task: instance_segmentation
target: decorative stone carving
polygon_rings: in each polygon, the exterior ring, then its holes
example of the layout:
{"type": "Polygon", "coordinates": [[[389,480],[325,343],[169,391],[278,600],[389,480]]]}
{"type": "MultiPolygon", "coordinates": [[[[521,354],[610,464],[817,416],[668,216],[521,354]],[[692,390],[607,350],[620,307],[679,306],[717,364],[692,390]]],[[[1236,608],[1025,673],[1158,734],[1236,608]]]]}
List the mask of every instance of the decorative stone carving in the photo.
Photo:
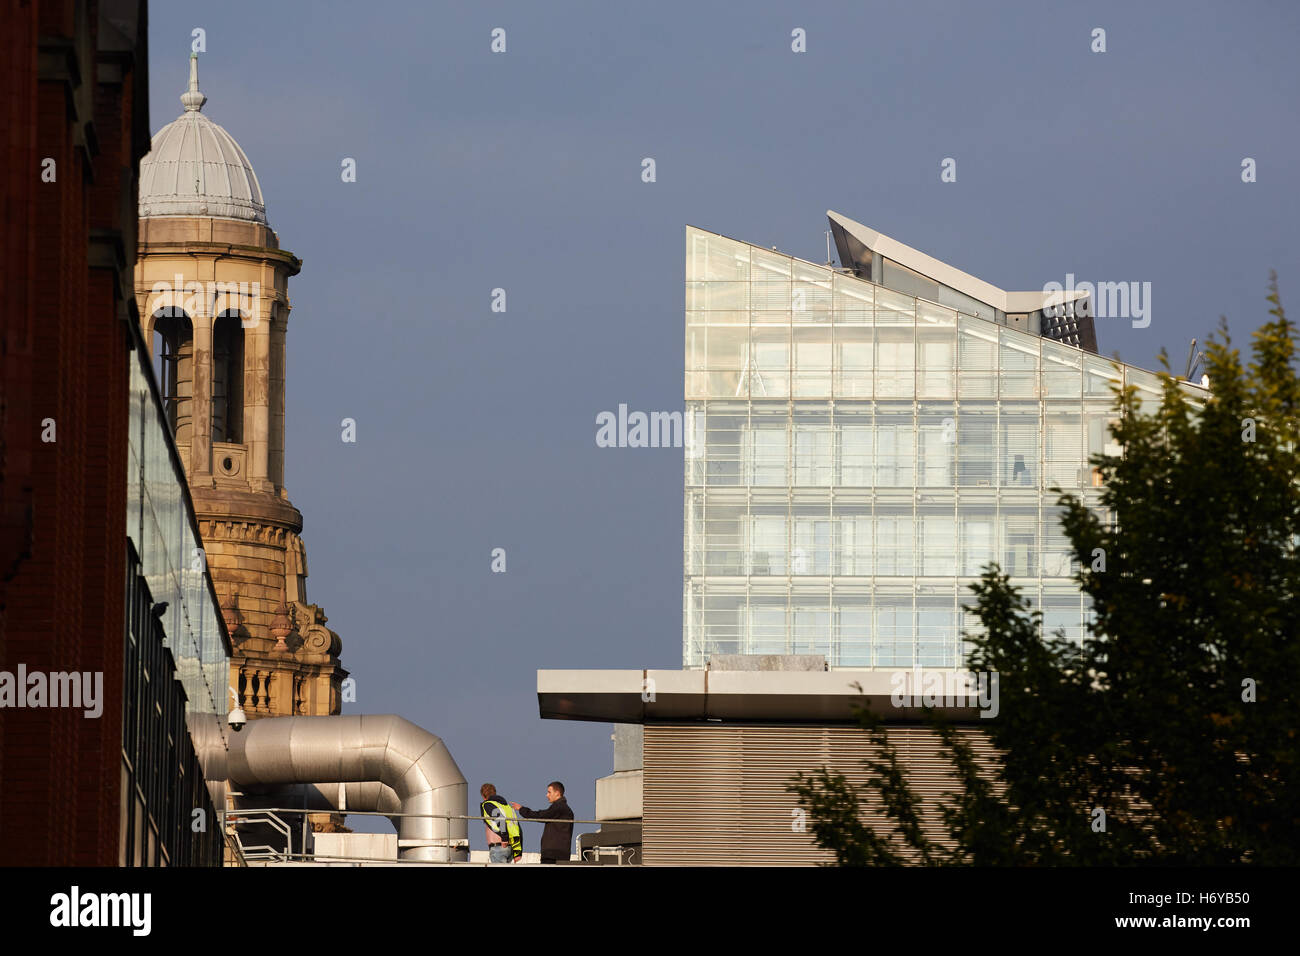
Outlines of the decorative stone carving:
{"type": "Polygon", "coordinates": [[[277,639],[273,650],[288,652],[289,649],[284,639],[292,632],[293,624],[289,616],[289,608],[285,605],[282,594],[280,602],[275,611],[275,615],[271,627],[271,634],[277,639]]]}

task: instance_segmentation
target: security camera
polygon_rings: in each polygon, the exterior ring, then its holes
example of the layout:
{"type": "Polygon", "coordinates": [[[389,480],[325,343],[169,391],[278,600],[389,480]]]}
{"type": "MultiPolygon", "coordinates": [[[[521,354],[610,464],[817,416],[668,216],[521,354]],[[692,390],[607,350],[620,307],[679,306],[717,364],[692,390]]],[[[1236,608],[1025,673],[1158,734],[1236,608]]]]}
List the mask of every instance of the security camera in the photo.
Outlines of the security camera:
{"type": "Polygon", "coordinates": [[[242,730],[247,721],[246,715],[240,707],[237,706],[231,710],[228,716],[228,723],[234,732],[238,732],[242,730]]]}

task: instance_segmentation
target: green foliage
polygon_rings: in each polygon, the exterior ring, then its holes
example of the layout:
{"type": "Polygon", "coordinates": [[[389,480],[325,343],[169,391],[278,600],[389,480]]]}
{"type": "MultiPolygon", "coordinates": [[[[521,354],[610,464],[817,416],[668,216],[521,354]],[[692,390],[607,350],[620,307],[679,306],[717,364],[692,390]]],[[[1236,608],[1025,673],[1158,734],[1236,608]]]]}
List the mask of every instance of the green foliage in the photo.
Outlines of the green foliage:
{"type": "MultiPolygon", "coordinates": [[[[869,765],[868,791],[877,794],[892,831],[887,841],[856,821],[861,803],[842,778],[802,778],[792,789],[810,811],[814,836],[844,864],[895,865],[908,860],[947,865],[1159,865],[1290,864],[1300,863],[1300,712],[1296,685],[1300,675],[1300,381],[1295,369],[1297,329],[1284,315],[1274,278],[1270,285],[1271,318],[1254,336],[1252,361],[1244,368],[1224,325],[1206,352],[1211,392],[1202,407],[1167,373],[1161,405],[1141,408],[1135,388],[1117,392],[1114,436],[1124,454],[1093,458],[1103,478],[1100,514],[1071,494],[1060,494],[1064,528],[1079,562],[1078,583],[1091,599],[1096,619],[1081,644],[1040,635],[1041,620],[994,564],[972,589],[982,632],[970,635],[969,669],[999,674],[1000,713],[981,724],[999,754],[990,770],[982,770],[954,730],[932,721],[961,788],[940,809],[955,850],[927,843],[916,821],[918,804],[889,749],[869,765]],[[1104,832],[1091,826],[1097,808],[1105,812],[1104,832]],[[1105,554],[1104,570],[1092,570],[1097,553],[1105,554]]],[[[863,717],[878,743],[886,742],[876,718],[863,717]]]]}

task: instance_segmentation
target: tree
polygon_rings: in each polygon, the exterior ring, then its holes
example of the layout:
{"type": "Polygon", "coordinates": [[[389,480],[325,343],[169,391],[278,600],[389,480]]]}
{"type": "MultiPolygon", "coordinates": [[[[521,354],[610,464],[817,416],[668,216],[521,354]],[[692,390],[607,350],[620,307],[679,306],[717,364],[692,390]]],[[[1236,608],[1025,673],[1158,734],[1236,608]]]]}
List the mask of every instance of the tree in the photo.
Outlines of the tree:
{"type": "Polygon", "coordinates": [[[1254,334],[1251,363],[1244,367],[1224,324],[1206,351],[1211,391],[1202,403],[1165,371],[1160,406],[1141,408],[1135,388],[1117,391],[1114,436],[1123,453],[1092,459],[1102,476],[1101,515],[1058,488],[1064,528],[1078,561],[1077,582],[1091,600],[1095,617],[1081,643],[1041,635],[1041,619],[994,564],[972,588],[981,631],[969,635],[969,670],[998,673],[1001,702],[999,717],[983,722],[998,756],[982,768],[954,729],[932,720],[959,786],[939,808],[952,846],[936,846],[916,823],[918,805],[876,718],[862,716],[881,753],[869,765],[868,794],[858,795],[836,774],[797,775],[790,787],[809,811],[814,838],[843,864],[1110,865],[1295,864],[1300,861],[1300,528],[1300,381],[1296,371],[1297,327],[1284,316],[1274,275],[1270,284],[1271,319],[1254,334]],[[881,806],[888,822],[885,836],[856,821],[866,800],[881,806]]]}

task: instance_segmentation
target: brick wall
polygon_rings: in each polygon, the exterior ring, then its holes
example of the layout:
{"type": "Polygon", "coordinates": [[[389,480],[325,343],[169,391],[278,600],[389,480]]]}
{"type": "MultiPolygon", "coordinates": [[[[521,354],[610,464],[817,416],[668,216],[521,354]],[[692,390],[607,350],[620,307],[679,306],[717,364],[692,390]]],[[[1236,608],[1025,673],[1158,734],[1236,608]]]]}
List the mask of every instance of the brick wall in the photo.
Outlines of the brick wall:
{"type": "Polygon", "coordinates": [[[146,25],[143,4],[132,0],[5,0],[0,7],[0,70],[6,71],[3,125],[5,212],[0,287],[0,542],[0,670],[103,672],[104,710],[95,720],[72,708],[0,709],[0,865],[117,865],[118,847],[126,528],[127,322],[135,321],[130,290],[135,251],[135,183],[139,160],[148,150],[146,99],[146,25]],[[134,37],[99,25],[101,13],[136,25],[134,37]],[[56,161],[57,181],[41,182],[41,162],[48,156],[56,161]],[[43,420],[54,419],[55,442],[42,441],[43,420]]]}

